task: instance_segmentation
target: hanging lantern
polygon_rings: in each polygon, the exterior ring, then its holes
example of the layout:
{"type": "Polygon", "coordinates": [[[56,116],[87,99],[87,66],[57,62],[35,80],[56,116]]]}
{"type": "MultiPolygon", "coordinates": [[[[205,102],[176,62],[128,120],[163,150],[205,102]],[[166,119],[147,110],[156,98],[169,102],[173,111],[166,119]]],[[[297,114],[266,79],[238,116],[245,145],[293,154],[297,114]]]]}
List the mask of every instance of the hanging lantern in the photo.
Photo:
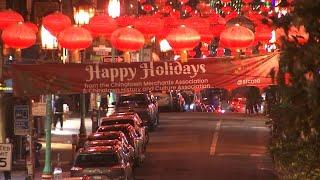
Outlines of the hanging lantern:
{"type": "Polygon", "coordinates": [[[43,26],[50,32],[54,35],[56,35],[58,34],[65,29],[71,26],[71,21],[69,17],[59,12],[55,12],[55,13],[50,14],[46,16],[42,19],[43,26]]]}
{"type": "Polygon", "coordinates": [[[19,22],[24,22],[24,20],[22,16],[18,13],[12,10],[5,10],[0,12],[0,29],[3,30],[13,24],[17,24],[19,22]]]}
{"type": "Polygon", "coordinates": [[[167,36],[171,31],[172,30],[176,28],[182,24],[179,23],[181,23],[180,19],[176,18],[177,17],[168,16],[163,18],[164,22],[164,27],[161,32],[158,36],[160,39],[167,37],[167,36]]]}
{"type": "Polygon", "coordinates": [[[26,25],[32,29],[36,34],[39,30],[36,24],[35,24],[31,22],[25,22],[25,26],[26,25]]]}
{"type": "Polygon", "coordinates": [[[90,32],[86,29],[81,27],[69,27],[61,32],[58,36],[58,41],[61,46],[61,47],[65,48],[69,50],[81,50],[87,48],[91,45],[93,39],[90,32]]]}
{"type": "Polygon", "coordinates": [[[188,55],[192,57],[195,57],[196,56],[196,52],[194,51],[188,51],[188,55]]]}
{"type": "Polygon", "coordinates": [[[142,10],[143,10],[148,13],[154,10],[153,6],[149,4],[146,4],[142,5],[142,10]]]}
{"type": "Polygon", "coordinates": [[[260,45],[262,46],[259,46],[258,50],[260,54],[264,54],[268,52],[267,51],[264,45],[260,45]]]}
{"type": "Polygon", "coordinates": [[[209,26],[209,22],[206,18],[196,17],[191,17],[182,22],[182,23],[188,27],[192,28],[197,31],[200,35],[201,39],[201,43],[202,42],[210,43],[212,39],[214,36],[212,32],[210,31],[209,26]]]}
{"type": "Polygon", "coordinates": [[[146,2],[148,0],[138,0],[138,2],[142,4],[146,2]]]}
{"type": "Polygon", "coordinates": [[[219,37],[221,33],[225,28],[226,21],[225,20],[225,19],[220,16],[216,14],[214,14],[208,18],[209,24],[209,28],[214,37],[219,37]]]}
{"type": "Polygon", "coordinates": [[[155,3],[160,6],[165,5],[167,1],[168,0],[155,0],[155,3]]]}
{"type": "Polygon", "coordinates": [[[261,25],[256,26],[255,31],[255,41],[257,41],[265,43],[269,42],[269,41],[272,37],[272,29],[267,25],[259,24],[261,25]]]}
{"type": "Polygon", "coordinates": [[[225,49],[221,47],[217,47],[216,50],[216,56],[220,56],[218,57],[224,56],[225,50],[225,49]]]}
{"type": "Polygon", "coordinates": [[[168,35],[166,39],[167,39],[171,47],[176,51],[191,50],[198,45],[200,41],[200,37],[199,33],[195,30],[186,26],[182,25],[177,28],[172,30],[168,35]]]}
{"type": "Polygon", "coordinates": [[[229,14],[232,10],[233,9],[229,6],[223,6],[221,9],[221,11],[225,14],[229,14]]]}
{"type": "Polygon", "coordinates": [[[225,20],[228,21],[234,18],[238,17],[239,14],[235,11],[231,11],[230,13],[225,16],[225,20]]]}
{"type": "Polygon", "coordinates": [[[235,25],[226,29],[221,33],[220,38],[220,45],[226,48],[235,49],[240,49],[245,48],[251,45],[254,41],[254,33],[249,29],[245,27],[239,25],[235,25]]]}
{"type": "Polygon", "coordinates": [[[98,34],[102,36],[110,36],[111,32],[112,33],[115,29],[116,31],[117,25],[116,21],[109,16],[104,14],[99,14],[101,15],[97,15],[91,18],[89,22],[90,30],[92,32],[95,34],[98,34]]]}
{"type": "Polygon", "coordinates": [[[231,3],[231,0],[221,0],[222,3],[231,3]]]}
{"type": "Polygon", "coordinates": [[[117,18],[116,21],[118,25],[118,26],[123,27],[134,25],[134,24],[136,20],[137,19],[133,16],[121,16],[117,18]]]}
{"type": "Polygon", "coordinates": [[[124,27],[116,30],[112,33],[110,41],[111,41],[112,46],[119,50],[124,51],[136,51],[142,48],[144,44],[145,40],[145,39],[142,33],[136,29],[135,29],[131,27],[124,27]]]}
{"type": "Polygon", "coordinates": [[[189,2],[189,0],[178,0],[181,4],[185,4],[189,2]]]}
{"type": "Polygon", "coordinates": [[[120,1],[118,0],[109,0],[108,9],[108,13],[110,17],[115,18],[120,16],[120,1]]]}
{"type": "Polygon", "coordinates": [[[185,13],[189,13],[193,10],[192,9],[190,6],[186,5],[182,5],[181,7],[181,11],[185,13]]]}
{"type": "Polygon", "coordinates": [[[36,35],[33,29],[32,29],[28,26],[22,23],[17,23],[19,24],[14,24],[4,29],[1,36],[4,43],[5,44],[10,47],[13,48],[22,49],[27,48],[35,44],[36,40],[36,35]]]}
{"type": "Polygon", "coordinates": [[[165,6],[158,11],[163,14],[168,14],[172,11],[172,7],[168,5],[165,6]]]}
{"type": "Polygon", "coordinates": [[[254,32],[255,30],[255,25],[251,20],[244,16],[238,16],[228,20],[226,24],[226,28],[231,27],[235,25],[239,25],[247,28],[254,32]]]}
{"type": "Polygon", "coordinates": [[[180,57],[181,55],[181,60],[182,62],[186,62],[187,60],[187,50],[191,50],[198,45],[200,41],[200,37],[199,33],[195,30],[191,28],[182,25],[177,28],[172,30],[168,35],[166,39],[167,39],[170,45],[174,51],[179,51],[181,52],[180,57]]]}
{"type": "Polygon", "coordinates": [[[245,4],[248,4],[252,2],[252,0],[243,0],[241,1],[245,4]]]}
{"type": "Polygon", "coordinates": [[[148,38],[152,37],[150,36],[155,36],[160,34],[162,31],[164,26],[164,22],[161,18],[153,16],[140,16],[135,22],[134,27],[142,33],[148,38]]]}

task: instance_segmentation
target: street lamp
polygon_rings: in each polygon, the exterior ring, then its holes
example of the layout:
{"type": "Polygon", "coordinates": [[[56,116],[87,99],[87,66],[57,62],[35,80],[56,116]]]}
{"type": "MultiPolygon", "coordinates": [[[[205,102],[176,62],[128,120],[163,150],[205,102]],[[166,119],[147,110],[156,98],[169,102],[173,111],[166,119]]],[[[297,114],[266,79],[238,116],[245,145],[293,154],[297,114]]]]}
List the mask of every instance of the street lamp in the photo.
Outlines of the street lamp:
{"type": "Polygon", "coordinates": [[[86,24],[88,24],[91,17],[93,17],[95,13],[95,8],[90,0],[79,0],[78,3],[75,4],[73,8],[74,18],[76,24],[80,26],[86,24]]]}
{"type": "MultiPolygon", "coordinates": [[[[43,170],[42,179],[51,179],[52,177],[51,155],[51,127],[53,115],[52,100],[52,94],[48,94],[50,95],[46,95],[46,116],[45,125],[46,141],[45,160],[45,165],[43,170]]],[[[54,36],[42,26],[41,29],[41,41],[42,49],[47,50],[52,50],[57,49],[58,45],[56,37],[54,36]]]]}
{"type": "MultiPolygon", "coordinates": [[[[75,5],[73,9],[74,11],[74,15],[75,23],[79,26],[86,24],[88,24],[90,20],[94,15],[95,13],[95,9],[92,2],[89,0],[79,0],[79,2],[75,5]]],[[[85,118],[85,113],[86,109],[85,102],[85,94],[81,93],[80,96],[80,120],[79,139],[78,146],[81,148],[86,138],[85,118]]],[[[74,55],[76,56],[73,57],[80,57],[80,54],[77,55],[73,54],[74,55]]],[[[79,51],[75,51],[72,53],[80,53],[79,51]]],[[[81,62],[80,59],[79,62],[81,62]]]]}

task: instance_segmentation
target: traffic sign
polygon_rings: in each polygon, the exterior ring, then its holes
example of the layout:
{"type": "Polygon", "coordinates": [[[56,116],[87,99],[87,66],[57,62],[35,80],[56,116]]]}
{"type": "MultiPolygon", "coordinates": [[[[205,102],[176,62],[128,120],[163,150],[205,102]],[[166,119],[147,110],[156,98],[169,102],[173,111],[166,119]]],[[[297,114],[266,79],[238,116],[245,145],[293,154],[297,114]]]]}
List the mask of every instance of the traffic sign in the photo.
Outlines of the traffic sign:
{"type": "Polygon", "coordinates": [[[29,106],[27,105],[15,105],[14,108],[14,131],[15,135],[28,135],[29,133],[29,106]]]}
{"type": "Polygon", "coordinates": [[[12,144],[0,144],[0,171],[11,171],[12,165],[12,144]]]}

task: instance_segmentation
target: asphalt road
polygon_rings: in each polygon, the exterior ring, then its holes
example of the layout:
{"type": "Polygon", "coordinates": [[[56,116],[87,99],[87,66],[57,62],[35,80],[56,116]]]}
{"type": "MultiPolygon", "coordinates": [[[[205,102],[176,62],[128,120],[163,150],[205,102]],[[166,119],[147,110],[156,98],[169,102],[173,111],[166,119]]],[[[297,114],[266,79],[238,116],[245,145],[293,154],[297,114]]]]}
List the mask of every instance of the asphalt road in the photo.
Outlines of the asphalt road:
{"type": "Polygon", "coordinates": [[[210,113],[162,113],[160,117],[160,125],[155,131],[150,134],[150,142],[147,149],[147,156],[143,165],[135,170],[136,180],[156,180],[160,179],[169,180],[225,180],[234,179],[238,180],[242,179],[247,180],[261,179],[270,180],[277,179],[273,170],[272,161],[267,151],[267,146],[269,139],[269,130],[264,123],[267,118],[259,117],[247,117],[237,114],[224,114],[222,115],[210,113]]]}

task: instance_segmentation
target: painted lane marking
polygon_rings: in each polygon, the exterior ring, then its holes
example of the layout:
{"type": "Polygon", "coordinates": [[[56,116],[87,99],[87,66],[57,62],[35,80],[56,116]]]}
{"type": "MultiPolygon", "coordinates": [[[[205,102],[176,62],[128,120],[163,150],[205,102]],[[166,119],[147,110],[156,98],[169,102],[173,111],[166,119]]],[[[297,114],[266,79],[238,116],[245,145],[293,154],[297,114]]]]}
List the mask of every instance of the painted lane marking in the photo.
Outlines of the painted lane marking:
{"type": "Polygon", "coordinates": [[[216,125],[215,131],[214,133],[212,142],[210,148],[210,156],[214,156],[216,151],[217,142],[218,142],[219,133],[221,126],[221,120],[219,120],[216,125]]]}

